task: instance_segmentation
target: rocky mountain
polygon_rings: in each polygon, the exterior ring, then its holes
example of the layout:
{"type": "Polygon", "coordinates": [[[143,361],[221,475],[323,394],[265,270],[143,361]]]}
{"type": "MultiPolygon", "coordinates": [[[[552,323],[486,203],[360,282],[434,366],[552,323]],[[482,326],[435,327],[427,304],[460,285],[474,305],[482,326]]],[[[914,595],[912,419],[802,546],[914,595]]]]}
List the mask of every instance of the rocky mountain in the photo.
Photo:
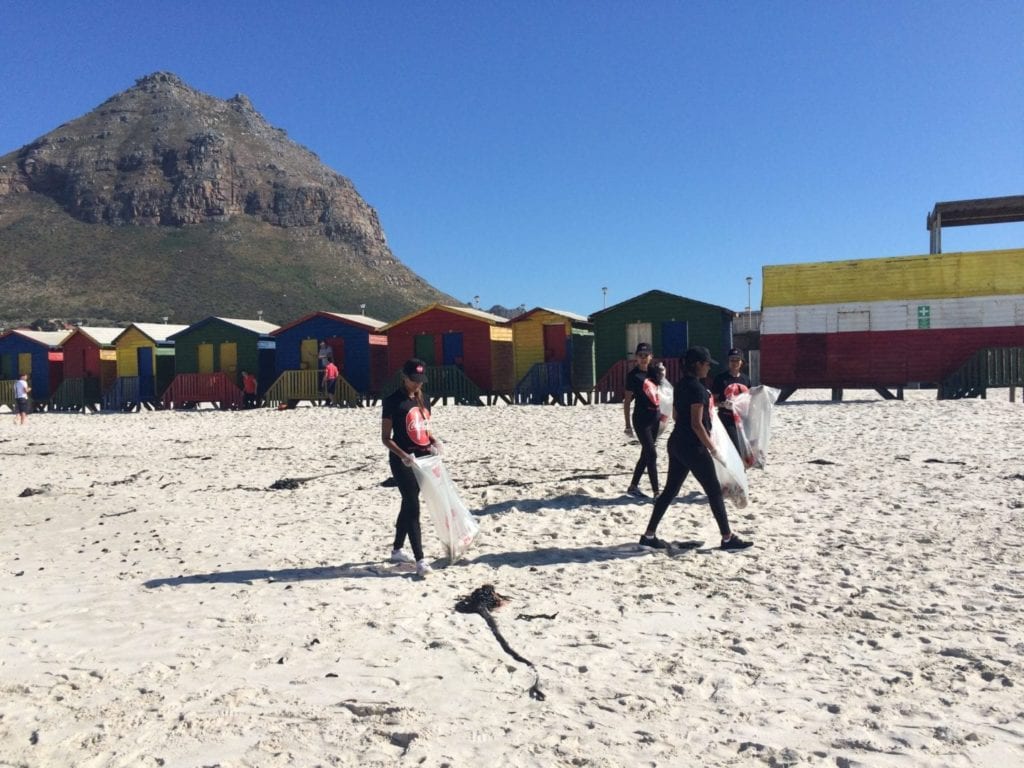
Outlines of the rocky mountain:
{"type": "Polygon", "coordinates": [[[281,323],[318,309],[364,313],[382,320],[394,319],[433,301],[457,302],[413,273],[391,253],[376,212],[362,199],[350,181],[324,165],[317,156],[268,123],[242,94],[223,101],[191,88],[174,74],[158,71],[83,116],[62,125],[20,149],[0,157],[0,260],[4,273],[0,295],[0,323],[9,325],[40,317],[65,317],[94,322],[153,321],[165,316],[184,324],[212,315],[263,318],[281,323]]]}

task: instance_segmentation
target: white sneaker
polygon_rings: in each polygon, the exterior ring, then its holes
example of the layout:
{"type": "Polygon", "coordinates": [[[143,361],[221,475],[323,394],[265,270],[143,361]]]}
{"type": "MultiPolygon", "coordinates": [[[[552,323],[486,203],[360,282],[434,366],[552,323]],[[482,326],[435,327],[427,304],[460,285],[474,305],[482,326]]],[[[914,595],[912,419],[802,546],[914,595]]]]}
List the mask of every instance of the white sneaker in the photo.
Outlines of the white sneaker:
{"type": "Polygon", "coordinates": [[[422,560],[417,561],[416,566],[417,576],[424,577],[433,572],[433,570],[429,563],[424,559],[420,559],[422,560]]]}
{"type": "Polygon", "coordinates": [[[405,550],[400,548],[392,551],[390,558],[390,562],[395,563],[411,563],[415,562],[413,557],[406,553],[405,550]]]}

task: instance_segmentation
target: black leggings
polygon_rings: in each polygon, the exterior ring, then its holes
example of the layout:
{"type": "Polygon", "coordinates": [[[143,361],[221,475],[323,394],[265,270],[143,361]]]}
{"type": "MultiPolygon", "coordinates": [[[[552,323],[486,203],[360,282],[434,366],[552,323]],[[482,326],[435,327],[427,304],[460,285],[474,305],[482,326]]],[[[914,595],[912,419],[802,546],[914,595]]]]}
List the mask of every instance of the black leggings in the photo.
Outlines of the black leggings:
{"type": "Polygon", "coordinates": [[[392,474],[397,482],[401,495],[401,506],[395,525],[396,529],[393,550],[403,548],[407,535],[416,560],[423,560],[423,555],[420,518],[419,484],[411,467],[406,467],[395,453],[389,453],[389,462],[392,474]]]}
{"type": "Polygon", "coordinates": [[[713,456],[701,445],[682,445],[670,439],[668,446],[669,458],[669,467],[665,487],[656,500],[648,526],[648,530],[653,536],[668,507],[678,494],[687,476],[691,471],[704,490],[723,539],[731,534],[721,486],[716,475],[713,456]]]}
{"type": "Polygon", "coordinates": [[[641,454],[635,466],[630,487],[636,487],[640,480],[646,468],[653,492],[656,496],[659,491],[659,484],[657,464],[657,453],[656,442],[658,434],[659,420],[657,419],[638,422],[635,413],[632,421],[634,433],[641,445],[641,454]]]}
{"type": "Polygon", "coordinates": [[[718,413],[718,418],[723,425],[733,444],[736,448],[740,453],[740,447],[737,426],[733,412],[722,408],[718,413]]]}

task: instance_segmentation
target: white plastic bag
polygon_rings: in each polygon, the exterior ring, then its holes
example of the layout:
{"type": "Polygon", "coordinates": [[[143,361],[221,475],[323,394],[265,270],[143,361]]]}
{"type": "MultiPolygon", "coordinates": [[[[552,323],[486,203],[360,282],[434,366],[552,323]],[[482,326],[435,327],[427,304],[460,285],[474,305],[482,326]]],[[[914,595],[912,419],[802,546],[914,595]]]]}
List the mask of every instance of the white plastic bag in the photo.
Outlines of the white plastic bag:
{"type": "Polygon", "coordinates": [[[658,386],[658,397],[659,415],[658,436],[660,436],[666,429],[673,414],[673,407],[674,393],[673,386],[669,383],[667,379],[663,379],[658,386]]]}
{"type": "Polygon", "coordinates": [[[711,420],[712,424],[711,439],[716,449],[715,469],[725,498],[729,499],[736,507],[741,509],[747,506],[749,501],[747,479],[743,461],[732,442],[724,426],[715,414],[711,420]]]}
{"type": "Polygon", "coordinates": [[[733,400],[734,411],[739,414],[744,434],[749,445],[749,455],[746,461],[747,466],[763,468],[766,462],[767,450],[771,432],[771,421],[773,407],[780,393],[779,389],[761,385],[751,388],[748,393],[739,396],[733,400]]]}
{"type": "Polygon", "coordinates": [[[470,548],[479,534],[479,524],[462,502],[455,487],[450,478],[441,456],[415,457],[412,467],[450,564],[458,561],[470,548]]]}

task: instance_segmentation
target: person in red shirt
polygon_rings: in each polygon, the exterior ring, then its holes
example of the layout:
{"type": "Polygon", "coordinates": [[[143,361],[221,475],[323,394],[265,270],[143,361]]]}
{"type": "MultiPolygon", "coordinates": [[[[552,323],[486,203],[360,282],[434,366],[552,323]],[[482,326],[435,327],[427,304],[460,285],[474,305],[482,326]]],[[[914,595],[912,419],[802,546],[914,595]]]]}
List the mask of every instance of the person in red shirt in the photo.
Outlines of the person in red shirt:
{"type": "Polygon", "coordinates": [[[258,382],[255,376],[249,372],[242,370],[242,379],[244,399],[243,408],[250,409],[257,407],[257,398],[258,382]]]}
{"type": "Polygon", "coordinates": [[[324,369],[321,385],[326,397],[324,405],[329,406],[333,406],[339,370],[333,359],[329,359],[324,369]]]}

